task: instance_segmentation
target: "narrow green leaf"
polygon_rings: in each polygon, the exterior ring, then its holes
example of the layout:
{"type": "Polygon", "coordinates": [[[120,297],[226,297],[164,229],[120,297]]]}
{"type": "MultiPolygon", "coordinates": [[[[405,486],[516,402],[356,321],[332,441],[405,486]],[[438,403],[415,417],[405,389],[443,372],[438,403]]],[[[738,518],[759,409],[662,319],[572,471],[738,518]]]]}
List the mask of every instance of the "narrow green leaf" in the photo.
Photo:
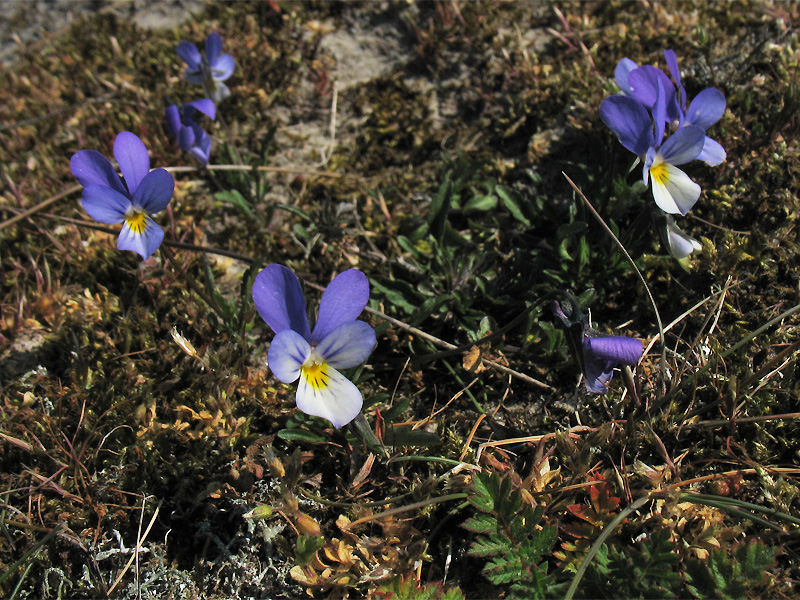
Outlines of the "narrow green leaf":
{"type": "Polygon", "coordinates": [[[214,196],[216,200],[225,203],[230,204],[245,215],[252,217],[253,215],[252,208],[250,204],[238,190],[233,189],[216,192],[214,196]]]}
{"type": "Polygon", "coordinates": [[[302,441],[312,443],[324,443],[328,441],[326,437],[306,430],[298,429],[284,429],[277,432],[278,437],[287,441],[302,441]]]}
{"type": "Polygon", "coordinates": [[[496,208],[498,202],[496,197],[484,195],[482,196],[476,196],[472,198],[463,205],[463,212],[482,211],[488,211],[496,208]]]}
{"type": "Polygon", "coordinates": [[[531,226],[531,221],[525,215],[522,207],[518,200],[513,197],[513,192],[504,186],[498,185],[494,190],[512,216],[520,222],[527,226],[531,226]]]}

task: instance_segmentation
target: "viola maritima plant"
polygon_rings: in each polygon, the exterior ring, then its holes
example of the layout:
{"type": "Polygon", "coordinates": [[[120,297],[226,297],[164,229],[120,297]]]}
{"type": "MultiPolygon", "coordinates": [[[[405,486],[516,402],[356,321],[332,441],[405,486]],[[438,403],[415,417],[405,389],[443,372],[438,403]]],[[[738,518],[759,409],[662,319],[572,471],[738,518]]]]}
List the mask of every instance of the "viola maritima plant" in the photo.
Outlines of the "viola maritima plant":
{"type": "Polygon", "coordinates": [[[81,150],[73,155],[70,162],[71,172],[84,188],[81,199],[82,206],[92,218],[104,224],[123,224],[117,243],[118,249],[135,251],[146,260],[159,248],[164,236],[163,230],[152,220],[151,216],[165,209],[171,200],[174,189],[174,177],[164,169],[150,170],[150,159],[145,145],[134,133],[124,131],[115,138],[113,152],[121,170],[124,181],[117,174],[109,160],[95,150],[81,150]]]}
{"type": "Polygon", "coordinates": [[[327,419],[338,429],[358,416],[364,400],[357,387],[341,374],[338,370],[355,367],[367,359],[376,343],[375,331],[368,323],[357,320],[369,300],[369,284],[365,274],[353,268],[337,275],[323,293],[315,328],[311,330],[306,313],[305,299],[299,281],[294,273],[285,266],[274,264],[262,270],[256,278],[252,292],[254,302],[259,313],[276,335],[268,350],[268,364],[276,378],[287,384],[300,379],[296,395],[297,407],[305,413],[327,419]]]}

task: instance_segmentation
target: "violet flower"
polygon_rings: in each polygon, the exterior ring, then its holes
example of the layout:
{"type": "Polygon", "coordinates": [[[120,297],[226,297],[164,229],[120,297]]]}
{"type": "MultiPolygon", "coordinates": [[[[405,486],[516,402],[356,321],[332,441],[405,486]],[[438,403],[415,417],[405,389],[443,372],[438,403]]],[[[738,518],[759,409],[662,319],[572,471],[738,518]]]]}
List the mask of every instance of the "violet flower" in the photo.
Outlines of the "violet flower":
{"type": "MultiPolygon", "coordinates": [[[[663,87],[665,107],[664,117],[674,131],[689,125],[698,126],[705,131],[721,118],[726,108],[726,101],[723,93],[715,88],[708,88],[702,91],[687,105],[686,91],[683,87],[675,53],[670,49],[663,51],[674,85],[663,71],[653,66],[636,67],[631,59],[623,58],[619,63],[615,71],[615,77],[623,95],[632,97],[640,102],[649,110],[654,111],[657,97],[663,87]]],[[[726,154],[721,144],[706,136],[703,149],[697,158],[712,166],[717,166],[725,160],[726,154]]]]}
{"type": "Polygon", "coordinates": [[[171,200],[174,189],[174,177],[164,169],[150,170],[150,159],[145,145],[135,134],[125,131],[117,135],[114,143],[113,152],[124,177],[124,183],[107,158],[95,150],[82,150],[75,153],[70,160],[71,172],[84,188],[81,200],[83,207],[92,218],[104,224],[124,223],[117,244],[118,249],[136,251],[145,260],[157,250],[163,240],[164,232],[149,216],[165,209],[171,200]]]}
{"type": "Polygon", "coordinates": [[[581,366],[587,391],[602,394],[606,393],[615,368],[619,365],[636,366],[643,353],[643,345],[640,339],[621,336],[607,336],[590,327],[588,317],[584,315],[575,297],[569,292],[559,291],[568,301],[563,303],[555,301],[550,305],[553,312],[565,328],[572,351],[581,366]]]}
{"type": "Polygon", "coordinates": [[[585,385],[587,390],[594,393],[604,394],[607,390],[615,368],[621,364],[629,366],[633,366],[637,364],[643,354],[643,345],[640,339],[621,336],[610,336],[590,337],[587,333],[583,340],[583,356],[585,385]]]}
{"type": "Polygon", "coordinates": [[[176,105],[169,105],[165,110],[165,117],[169,131],[177,138],[179,147],[193,156],[204,166],[208,164],[211,145],[211,139],[208,135],[197,123],[194,119],[195,113],[200,112],[214,120],[216,113],[216,108],[214,102],[208,98],[185,104],[182,111],[176,105]]]}
{"type": "Polygon", "coordinates": [[[268,363],[275,377],[286,384],[300,379],[296,395],[297,407],[305,413],[327,419],[338,429],[358,416],[363,404],[363,398],[358,388],[341,374],[338,370],[355,367],[367,359],[376,343],[375,331],[368,323],[356,319],[366,306],[369,296],[369,284],[365,275],[354,268],[337,275],[324,292],[321,300],[318,319],[312,332],[306,314],[305,299],[298,279],[292,271],[283,265],[271,264],[259,273],[254,283],[252,294],[258,312],[276,335],[268,350],[268,363]]]}
{"type": "Polygon", "coordinates": [[[205,50],[202,54],[194,43],[183,41],[179,43],[176,50],[178,55],[187,65],[185,75],[189,82],[198,85],[202,85],[207,96],[217,103],[230,95],[230,91],[224,83],[233,73],[235,68],[235,62],[232,56],[228,54],[221,54],[223,41],[219,33],[213,32],[205,40],[205,50]]]}
{"type": "Polygon", "coordinates": [[[635,92],[639,89],[639,96],[648,103],[652,102],[652,121],[646,103],[634,97],[615,95],[604,100],[600,108],[601,119],[615,134],[624,147],[644,161],[643,180],[647,186],[651,177],[654,200],[661,209],[670,214],[679,213],[685,215],[699,198],[701,189],[677,166],[695,159],[704,148],[705,131],[698,126],[690,125],[682,127],[662,143],[666,124],[668,107],[674,104],[675,92],[666,90],[664,85],[672,86],[668,79],[655,73],[659,69],[640,67],[630,73],[628,80],[635,92]],[[637,80],[652,82],[657,92],[651,97],[649,87],[638,85],[637,80]]]}

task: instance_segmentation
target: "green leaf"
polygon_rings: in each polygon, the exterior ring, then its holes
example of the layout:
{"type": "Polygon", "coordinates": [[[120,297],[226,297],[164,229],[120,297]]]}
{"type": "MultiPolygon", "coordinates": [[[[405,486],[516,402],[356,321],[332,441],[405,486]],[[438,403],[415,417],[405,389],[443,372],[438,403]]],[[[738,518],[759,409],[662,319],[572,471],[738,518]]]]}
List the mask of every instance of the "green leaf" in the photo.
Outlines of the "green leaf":
{"type": "Polygon", "coordinates": [[[774,566],[777,550],[768,547],[758,540],[747,543],[743,543],[737,546],[730,555],[722,548],[713,548],[705,562],[694,560],[689,562],[686,571],[687,588],[696,598],[719,597],[731,600],[753,595],[748,593],[763,583],[766,571],[774,566]]]}
{"type": "Polygon", "coordinates": [[[498,524],[496,519],[489,515],[481,514],[466,520],[461,526],[470,531],[477,533],[483,533],[487,534],[496,530],[498,524]]]}
{"type": "Polygon", "coordinates": [[[277,432],[278,437],[287,441],[302,441],[312,443],[325,443],[329,440],[325,436],[302,429],[284,429],[277,432]]]}
{"type": "Polygon", "coordinates": [[[471,486],[473,494],[469,496],[468,501],[479,510],[486,512],[491,512],[494,510],[496,493],[499,489],[499,479],[497,475],[480,473],[475,475],[471,486]]]}
{"type": "Polygon", "coordinates": [[[279,204],[275,207],[288,212],[294,214],[309,222],[313,223],[313,219],[302,209],[298,207],[290,205],[283,204],[279,204]]]}
{"type": "Polygon", "coordinates": [[[476,196],[472,198],[464,204],[463,209],[464,212],[479,211],[488,211],[494,209],[498,203],[497,198],[487,195],[480,196],[476,196]]]}
{"type": "Polygon", "coordinates": [[[304,566],[310,563],[313,559],[315,553],[325,545],[325,538],[322,536],[316,536],[302,535],[297,538],[295,553],[295,559],[300,566],[304,566]]]}
{"type": "Polygon", "coordinates": [[[556,231],[556,236],[558,239],[562,239],[575,236],[582,232],[587,230],[588,227],[586,221],[577,221],[565,224],[558,227],[556,231]]]}
{"type": "Polygon", "coordinates": [[[384,297],[386,301],[410,314],[414,312],[417,307],[415,295],[416,291],[408,284],[404,282],[392,281],[387,282],[385,285],[374,279],[370,280],[373,296],[380,294],[384,297]]]}
{"type": "Polygon", "coordinates": [[[513,197],[513,192],[504,186],[499,185],[495,187],[495,192],[501,200],[506,208],[510,212],[513,217],[525,225],[530,227],[531,221],[525,215],[522,207],[518,201],[513,197]]]}
{"type": "Polygon", "coordinates": [[[512,551],[513,544],[506,536],[494,532],[486,536],[482,536],[475,540],[469,550],[469,554],[473,556],[495,556],[505,554],[512,551]]]}
{"type": "Polygon", "coordinates": [[[741,565],[742,573],[746,579],[759,582],[763,580],[765,571],[774,567],[777,553],[776,549],[767,547],[764,543],[758,540],[753,540],[752,542],[739,545],[734,549],[734,555],[741,565]]]}
{"type": "Polygon", "coordinates": [[[253,216],[252,208],[250,204],[238,190],[233,189],[216,192],[214,196],[216,200],[225,203],[230,204],[238,210],[249,217],[253,216]]]}
{"type": "Polygon", "coordinates": [[[382,416],[385,422],[390,423],[396,419],[409,408],[410,404],[408,397],[403,397],[395,400],[391,407],[384,412],[382,412],[382,416]]]}
{"type": "Polygon", "coordinates": [[[436,239],[440,239],[443,233],[447,217],[450,211],[453,191],[453,185],[448,176],[441,185],[437,193],[433,198],[431,203],[430,212],[427,221],[428,226],[431,233],[436,239]]]}
{"type": "Polygon", "coordinates": [[[397,242],[400,247],[411,254],[415,259],[419,259],[422,255],[421,251],[418,249],[410,239],[402,235],[398,235],[396,239],[397,242]]]}
{"type": "Polygon", "coordinates": [[[412,313],[408,320],[412,324],[416,324],[422,322],[434,313],[438,312],[441,307],[453,300],[453,295],[449,294],[428,298],[412,313]]]}

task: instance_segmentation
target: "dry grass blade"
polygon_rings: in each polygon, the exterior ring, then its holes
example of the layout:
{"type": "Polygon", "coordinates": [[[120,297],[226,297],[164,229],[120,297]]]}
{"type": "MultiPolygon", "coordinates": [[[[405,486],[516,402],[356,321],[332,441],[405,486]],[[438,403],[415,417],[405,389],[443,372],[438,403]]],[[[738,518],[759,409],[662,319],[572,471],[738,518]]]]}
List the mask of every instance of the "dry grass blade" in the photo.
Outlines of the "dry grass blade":
{"type": "MultiPolygon", "coordinates": [[[[130,568],[134,561],[138,561],[139,552],[143,543],[146,539],[159,514],[161,503],[159,503],[156,508],[144,533],[137,537],[137,541],[130,558],[115,580],[113,584],[108,591],[108,595],[110,596],[119,584],[124,576],[130,568]]],[[[143,513],[145,506],[144,500],[143,499],[142,512],[143,513]]]]}

